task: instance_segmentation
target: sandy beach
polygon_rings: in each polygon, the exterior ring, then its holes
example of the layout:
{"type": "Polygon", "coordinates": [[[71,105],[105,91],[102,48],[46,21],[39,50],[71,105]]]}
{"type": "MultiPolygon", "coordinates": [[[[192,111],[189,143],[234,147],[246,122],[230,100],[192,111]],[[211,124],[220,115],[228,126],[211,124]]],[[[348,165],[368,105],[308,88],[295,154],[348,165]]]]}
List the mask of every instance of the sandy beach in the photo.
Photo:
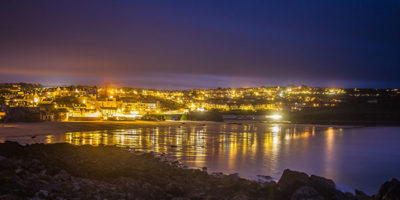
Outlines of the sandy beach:
{"type": "Polygon", "coordinates": [[[66,132],[83,131],[106,130],[126,129],[141,128],[148,128],[156,126],[160,127],[165,126],[197,125],[210,124],[221,123],[223,122],[196,122],[192,121],[188,122],[162,121],[78,121],[74,122],[48,122],[26,123],[8,123],[0,124],[0,136],[6,137],[9,136],[33,136],[55,134],[62,134],[66,132]]]}

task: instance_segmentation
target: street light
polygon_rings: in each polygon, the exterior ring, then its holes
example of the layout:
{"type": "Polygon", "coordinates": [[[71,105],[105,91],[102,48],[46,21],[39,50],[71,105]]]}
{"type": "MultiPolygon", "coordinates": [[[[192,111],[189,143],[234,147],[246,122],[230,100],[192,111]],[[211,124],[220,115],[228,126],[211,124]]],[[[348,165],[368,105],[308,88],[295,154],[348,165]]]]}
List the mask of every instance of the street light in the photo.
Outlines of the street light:
{"type": "Polygon", "coordinates": [[[271,115],[268,116],[266,117],[274,120],[277,120],[282,119],[282,115],[276,114],[271,115]]]}

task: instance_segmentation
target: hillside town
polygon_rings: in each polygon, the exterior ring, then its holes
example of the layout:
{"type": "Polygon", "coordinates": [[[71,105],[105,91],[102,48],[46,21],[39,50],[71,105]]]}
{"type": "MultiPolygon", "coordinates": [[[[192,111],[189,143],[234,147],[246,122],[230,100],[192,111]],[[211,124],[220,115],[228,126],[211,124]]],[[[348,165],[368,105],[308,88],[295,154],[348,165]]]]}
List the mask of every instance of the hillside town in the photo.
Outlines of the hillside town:
{"type": "Polygon", "coordinates": [[[199,89],[181,90],[164,90],[118,87],[114,87],[106,83],[103,87],[89,86],[71,86],[45,87],[38,84],[16,83],[5,83],[0,85],[0,118],[12,121],[71,121],[94,120],[134,120],[138,119],[157,120],[181,120],[186,113],[210,112],[209,111],[222,113],[228,116],[247,114],[282,113],[309,110],[315,108],[321,109],[326,108],[334,108],[361,99],[364,104],[379,104],[382,98],[398,98],[400,94],[399,89],[360,89],[326,88],[290,85],[283,87],[233,88],[199,89]]]}

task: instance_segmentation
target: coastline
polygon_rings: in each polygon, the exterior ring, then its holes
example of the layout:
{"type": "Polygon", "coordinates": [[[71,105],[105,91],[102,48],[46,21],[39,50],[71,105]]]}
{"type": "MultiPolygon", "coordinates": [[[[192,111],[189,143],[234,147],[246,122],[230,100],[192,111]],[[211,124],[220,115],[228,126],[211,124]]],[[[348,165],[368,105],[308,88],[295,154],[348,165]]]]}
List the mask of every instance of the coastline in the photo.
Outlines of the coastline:
{"type": "MultiPolygon", "coordinates": [[[[3,135],[11,135],[15,136],[14,133],[22,137],[25,136],[34,136],[52,134],[64,134],[65,132],[82,131],[112,130],[125,129],[145,128],[158,127],[175,127],[175,128],[188,126],[186,127],[194,126],[197,128],[203,128],[204,125],[212,125],[229,124],[232,122],[218,122],[196,121],[156,121],[158,122],[150,121],[121,121],[123,122],[111,121],[107,122],[101,121],[102,122],[49,122],[27,123],[16,123],[0,124],[0,143],[5,141],[3,135]]],[[[233,127],[237,127],[242,125],[247,126],[247,122],[254,123],[264,123],[259,121],[236,121],[232,123],[233,127]]],[[[351,128],[349,129],[364,127],[362,126],[354,126],[340,125],[335,127],[346,129],[351,128]]],[[[334,125],[314,125],[312,126],[329,127],[334,125]]],[[[310,125],[311,124],[296,124],[298,127],[310,125]]],[[[274,179],[277,181],[280,175],[274,174],[274,179]]],[[[34,139],[31,142],[23,143],[28,144],[36,143],[34,139]]],[[[384,179],[383,179],[378,182],[374,188],[378,186],[384,179]]],[[[210,168],[211,171],[219,172],[219,170],[211,170],[214,168],[210,168]]],[[[372,194],[371,190],[364,190],[370,192],[367,194],[372,194]]],[[[350,188],[358,187],[356,185],[350,188]]],[[[254,180],[253,178],[248,180],[254,180]]]]}
{"type": "Polygon", "coordinates": [[[144,128],[171,126],[194,125],[223,124],[232,124],[255,123],[282,124],[308,125],[317,126],[336,126],[346,128],[352,128],[376,126],[400,126],[400,122],[389,122],[385,123],[381,122],[341,121],[303,121],[285,122],[279,121],[275,122],[271,121],[227,120],[223,122],[205,121],[143,121],[139,120],[137,121],[80,121],[58,122],[16,122],[0,123],[0,137],[15,136],[15,137],[22,136],[32,136],[54,134],[62,134],[66,132],[86,131],[109,130],[144,128]]]}
{"type": "Polygon", "coordinates": [[[222,122],[198,121],[73,121],[71,122],[34,122],[28,123],[24,122],[6,123],[0,123],[0,136],[31,136],[36,135],[59,134],[63,134],[66,132],[85,131],[108,130],[126,129],[143,128],[150,128],[156,126],[160,127],[165,126],[179,126],[183,124],[200,125],[207,124],[224,123],[222,122]]]}
{"type": "Polygon", "coordinates": [[[357,190],[353,193],[343,192],[337,189],[333,180],[286,169],[278,181],[261,182],[244,179],[235,174],[226,175],[221,173],[208,174],[206,169],[188,169],[176,160],[172,160],[164,155],[156,155],[152,153],[134,152],[124,149],[111,146],[76,146],[68,144],[37,144],[22,146],[14,142],[0,143],[0,173],[2,174],[0,195],[0,199],[34,198],[39,199],[53,199],[59,197],[66,199],[77,197],[95,199],[192,199],[358,199],[363,200],[384,198],[388,200],[397,198],[397,192],[400,188],[400,184],[396,179],[382,185],[378,193],[373,196],[367,196],[364,192],[357,190]]]}
{"type": "Polygon", "coordinates": [[[315,126],[337,126],[347,128],[370,126],[375,126],[367,123],[366,124],[336,123],[314,123],[304,122],[300,123],[282,122],[251,121],[245,120],[227,120],[223,122],[205,121],[141,121],[80,121],[58,122],[16,122],[0,123],[0,136],[30,136],[37,135],[58,134],[62,134],[66,132],[85,131],[110,130],[144,128],[149,128],[157,126],[159,127],[168,126],[196,125],[223,124],[235,124],[239,125],[245,123],[257,123],[280,124],[312,125],[315,126]]]}

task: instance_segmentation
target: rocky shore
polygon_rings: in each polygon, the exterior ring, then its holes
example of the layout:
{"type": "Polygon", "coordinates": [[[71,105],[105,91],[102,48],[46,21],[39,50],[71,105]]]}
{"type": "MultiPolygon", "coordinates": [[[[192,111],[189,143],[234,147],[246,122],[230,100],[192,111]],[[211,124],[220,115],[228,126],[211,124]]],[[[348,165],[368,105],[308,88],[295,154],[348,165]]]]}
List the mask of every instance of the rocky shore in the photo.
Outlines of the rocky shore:
{"type": "Polygon", "coordinates": [[[400,200],[400,183],[397,179],[384,183],[381,187],[378,194],[369,196],[358,190],[354,193],[344,193],[336,189],[335,183],[331,180],[317,176],[289,170],[285,170],[278,182],[264,182],[252,181],[240,178],[237,174],[225,175],[221,173],[208,174],[205,169],[188,169],[178,161],[172,160],[165,155],[157,155],[150,153],[135,152],[125,149],[109,146],[94,147],[90,146],[75,146],[67,144],[37,144],[22,146],[14,142],[0,143],[0,199],[84,199],[172,199],[176,200],[195,199],[268,199],[275,200],[328,199],[373,200],[377,199],[388,200],[400,200]]]}

